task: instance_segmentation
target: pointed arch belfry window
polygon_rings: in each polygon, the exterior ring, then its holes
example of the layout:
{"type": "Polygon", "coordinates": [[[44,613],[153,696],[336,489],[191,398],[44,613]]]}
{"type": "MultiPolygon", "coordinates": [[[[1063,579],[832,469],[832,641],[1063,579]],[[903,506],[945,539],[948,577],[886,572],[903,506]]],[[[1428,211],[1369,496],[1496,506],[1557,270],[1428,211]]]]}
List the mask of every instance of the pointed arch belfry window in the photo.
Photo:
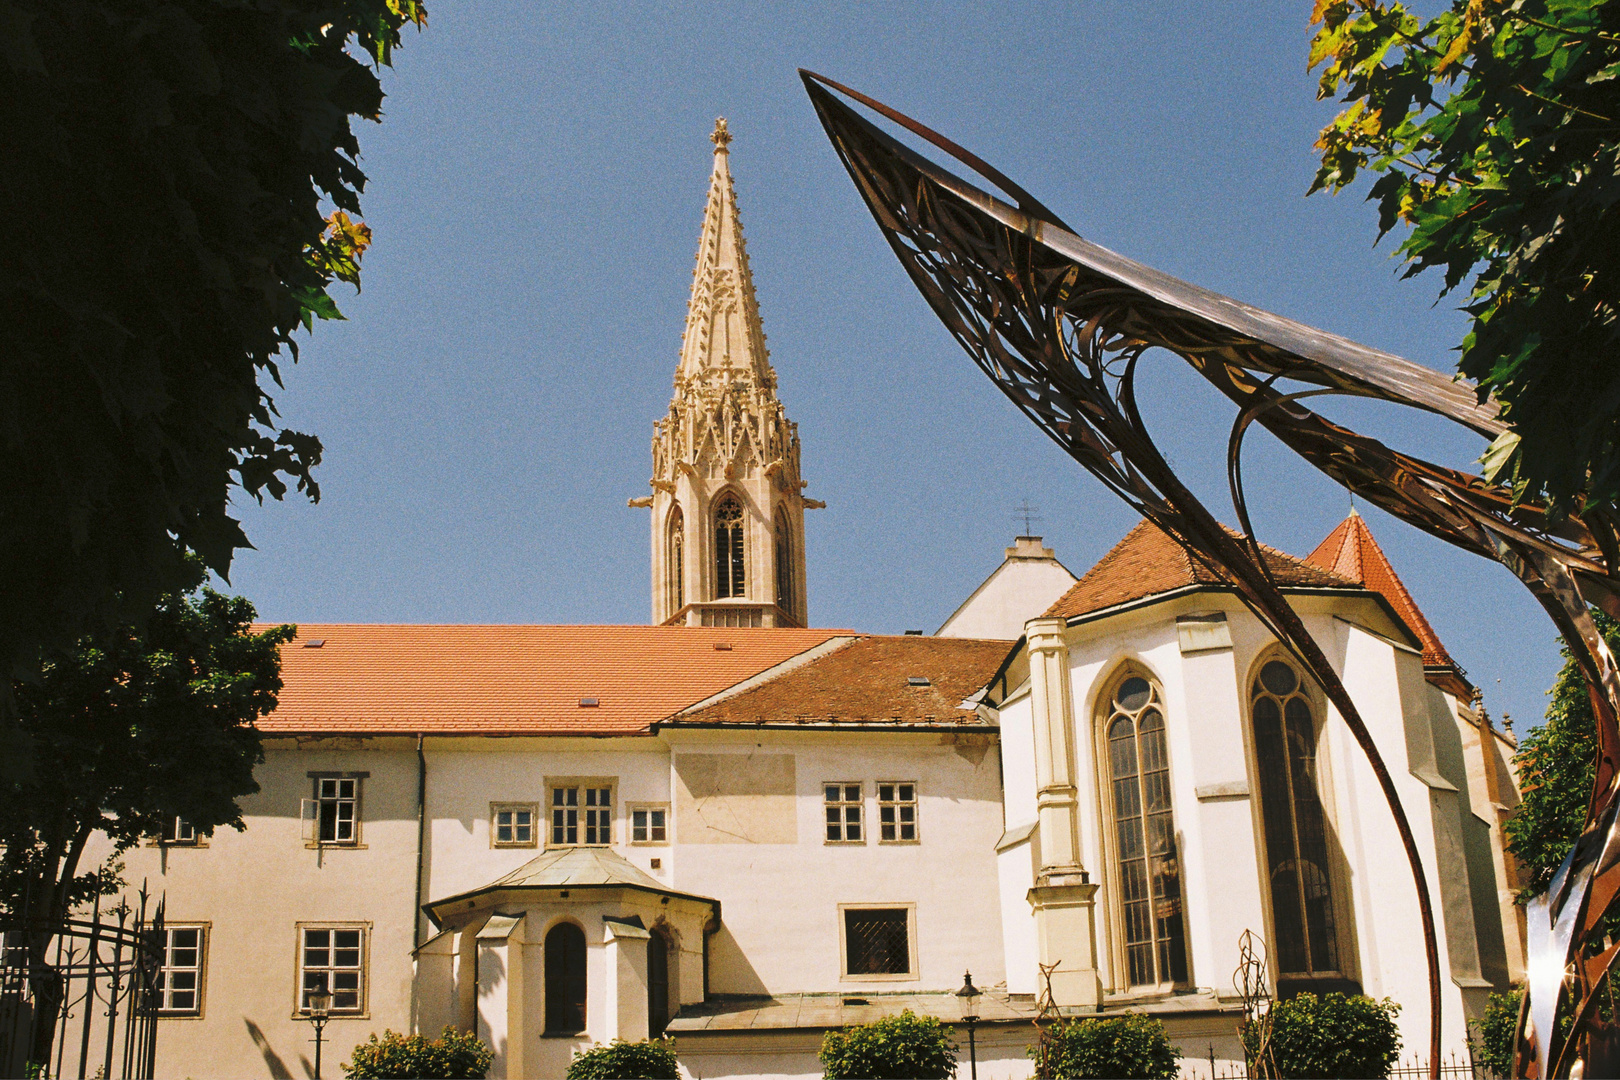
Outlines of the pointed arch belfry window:
{"type": "Polygon", "coordinates": [[[1180,864],[1173,815],[1162,694],[1157,685],[1138,672],[1128,671],[1105,702],[1101,729],[1106,747],[1107,781],[1111,798],[1113,855],[1127,983],[1132,987],[1185,984],[1188,980],[1180,864]]]}
{"type": "Polygon", "coordinates": [[[715,536],[715,598],[743,597],[745,590],[744,520],[742,507],[736,496],[727,494],[718,504],[714,514],[715,536]]]}
{"type": "Polygon", "coordinates": [[[779,506],[775,516],[775,553],[777,606],[790,615],[794,615],[796,594],[792,545],[786,508],[779,506]]]}
{"type": "Polygon", "coordinates": [[[685,605],[684,594],[684,515],[678,505],[670,512],[666,558],[667,588],[670,614],[677,612],[685,605]]]}
{"type": "Polygon", "coordinates": [[[1340,966],[1324,807],[1318,793],[1316,753],[1317,738],[1316,711],[1294,667],[1278,658],[1263,664],[1251,688],[1251,710],[1274,927],[1273,952],[1279,977],[1338,975],[1340,966]]]}

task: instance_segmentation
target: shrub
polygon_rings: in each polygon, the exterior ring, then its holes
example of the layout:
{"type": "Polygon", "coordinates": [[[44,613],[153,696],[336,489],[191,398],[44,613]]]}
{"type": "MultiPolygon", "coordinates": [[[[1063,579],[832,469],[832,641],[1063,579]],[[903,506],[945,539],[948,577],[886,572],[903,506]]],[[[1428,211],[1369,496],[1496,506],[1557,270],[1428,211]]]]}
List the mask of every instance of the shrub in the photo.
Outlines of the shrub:
{"type": "Polygon", "coordinates": [[[955,1075],[958,1046],[950,1039],[950,1029],[934,1018],[918,1016],[908,1009],[897,1016],[888,1017],[873,1023],[826,1032],[819,1055],[826,1080],[941,1080],[955,1075]]]}
{"type": "Polygon", "coordinates": [[[679,1075],[674,1043],[671,1039],[644,1040],[632,1042],[617,1039],[575,1054],[566,1072],[566,1080],[677,1080],[679,1075]]]}
{"type": "MultiPolygon", "coordinates": [[[[1179,1074],[1181,1051],[1170,1043],[1160,1020],[1139,1013],[1111,1018],[1081,1018],[1059,1023],[1053,1028],[1054,1050],[1049,1065],[1054,1075],[1065,1080],[1091,1080],[1095,1078],[1119,1078],[1123,1080],[1174,1080],[1179,1074]]],[[[1038,1048],[1030,1047],[1030,1057],[1037,1057],[1038,1048]]]]}
{"type": "Polygon", "coordinates": [[[1479,1039],[1475,1044],[1475,1059],[1486,1066],[1497,1075],[1506,1076],[1510,1074],[1515,1046],[1515,1035],[1522,991],[1513,990],[1505,994],[1493,994],[1489,996],[1487,1007],[1479,1019],[1472,1024],[1479,1039]]]}
{"type": "MultiPolygon", "coordinates": [[[[1379,1002],[1365,996],[1331,993],[1321,997],[1305,992],[1272,1005],[1269,1019],[1271,1027],[1270,1052],[1280,1078],[1334,1077],[1346,1080],[1387,1077],[1400,1052],[1401,1040],[1395,1021],[1400,1006],[1387,998],[1379,1002]]],[[[1252,1059],[1259,1051],[1256,1027],[1247,1025],[1241,1032],[1246,1051],[1252,1059]]]]}
{"type": "Polygon", "coordinates": [[[483,1080],[493,1060],[493,1053],[474,1035],[446,1026],[439,1038],[431,1040],[420,1034],[407,1036],[386,1029],[381,1039],[373,1032],[368,1042],[355,1046],[350,1061],[340,1065],[349,1080],[392,1080],[396,1078],[442,1078],[446,1080],[483,1080]]]}

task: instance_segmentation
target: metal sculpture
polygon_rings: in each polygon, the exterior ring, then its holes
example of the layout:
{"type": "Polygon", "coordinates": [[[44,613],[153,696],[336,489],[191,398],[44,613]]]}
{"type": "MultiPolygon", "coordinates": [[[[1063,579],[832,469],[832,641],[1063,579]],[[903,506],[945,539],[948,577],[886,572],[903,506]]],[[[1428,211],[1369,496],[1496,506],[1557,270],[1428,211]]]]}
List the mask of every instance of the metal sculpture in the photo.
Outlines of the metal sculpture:
{"type": "Polygon", "coordinates": [[[1458,547],[1502,562],[1526,584],[1553,620],[1587,678],[1597,722],[1598,763],[1585,828],[1546,894],[1528,907],[1530,958],[1516,1072],[1525,1076],[1561,1075],[1593,1048],[1583,1036],[1620,945],[1596,946],[1603,919],[1620,893],[1620,802],[1620,670],[1589,615],[1588,603],[1620,618],[1620,528],[1608,510],[1554,520],[1535,502],[1514,503],[1509,488],[1410,456],[1320,417],[1301,402],[1324,393],[1365,397],[1440,414],[1491,440],[1507,428],[1469,386],[1407,361],[1193,286],[1085,241],[1035,198],[985,162],[922,124],[836,82],[800,71],[821,121],[879,227],[924,298],[979,367],[1045,433],[1114,492],[1179,542],[1194,559],[1229,582],[1241,600],[1313,676],[1357,740],[1380,784],[1402,841],[1416,889],[1428,963],[1431,1076],[1440,1068],[1440,971],[1431,901],[1421,860],[1391,778],[1353,700],[1271,577],[1250,523],[1241,485],[1241,449],[1244,432],[1256,422],[1354,494],[1458,547]],[[1152,440],[1139,412],[1134,379],[1140,359],[1152,347],[1177,354],[1238,407],[1228,446],[1228,479],[1241,533],[1230,531],[1184,486],[1152,440]],[[1010,204],[919,155],[858,113],[845,99],[864,105],[968,167],[1012,199],[1010,204]],[[1554,1021],[1560,1014],[1575,1018],[1571,1033],[1561,1036],[1554,1021]],[[1310,388],[1287,393],[1276,384],[1286,378],[1310,388]]]}

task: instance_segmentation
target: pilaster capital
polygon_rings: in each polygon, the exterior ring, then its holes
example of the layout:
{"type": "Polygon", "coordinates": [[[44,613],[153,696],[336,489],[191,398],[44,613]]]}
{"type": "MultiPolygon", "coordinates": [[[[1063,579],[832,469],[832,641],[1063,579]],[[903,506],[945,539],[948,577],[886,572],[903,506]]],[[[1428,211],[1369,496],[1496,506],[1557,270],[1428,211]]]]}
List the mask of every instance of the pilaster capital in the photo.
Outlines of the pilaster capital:
{"type": "Polygon", "coordinates": [[[1025,625],[1025,635],[1028,648],[1031,653],[1054,653],[1067,651],[1067,644],[1065,636],[1067,625],[1066,620],[1060,617],[1050,618],[1044,617],[1028,620],[1025,625]]]}

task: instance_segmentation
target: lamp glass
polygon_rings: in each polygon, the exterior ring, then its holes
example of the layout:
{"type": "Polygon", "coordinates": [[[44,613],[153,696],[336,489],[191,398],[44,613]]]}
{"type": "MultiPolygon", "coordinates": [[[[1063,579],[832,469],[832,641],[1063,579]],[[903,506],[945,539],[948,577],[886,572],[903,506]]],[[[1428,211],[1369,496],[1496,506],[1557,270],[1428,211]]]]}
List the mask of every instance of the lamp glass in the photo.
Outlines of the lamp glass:
{"type": "Polygon", "coordinates": [[[964,985],[956,992],[962,1019],[976,1018],[978,1014],[978,1005],[982,992],[971,982],[971,972],[964,974],[964,985]]]}
{"type": "Polygon", "coordinates": [[[325,1018],[329,1013],[332,1000],[332,996],[325,988],[309,991],[308,998],[308,1010],[313,1018],[325,1018]]]}

